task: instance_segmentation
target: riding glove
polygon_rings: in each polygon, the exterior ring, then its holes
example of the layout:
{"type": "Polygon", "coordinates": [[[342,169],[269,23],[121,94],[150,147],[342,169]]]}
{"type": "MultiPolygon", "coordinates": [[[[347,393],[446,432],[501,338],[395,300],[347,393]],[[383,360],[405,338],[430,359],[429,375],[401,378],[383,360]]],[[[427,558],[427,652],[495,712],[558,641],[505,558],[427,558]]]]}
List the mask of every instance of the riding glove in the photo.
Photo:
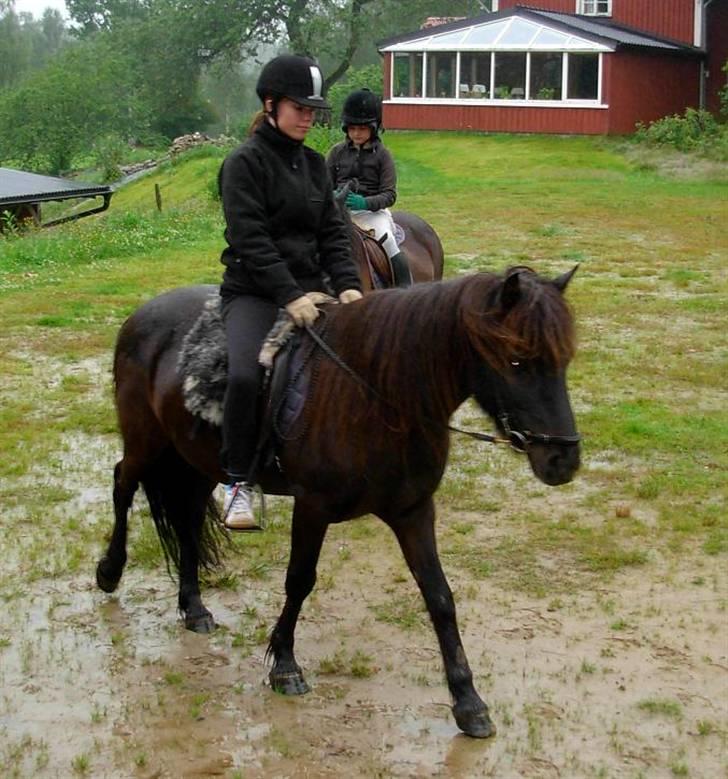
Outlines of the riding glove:
{"type": "Polygon", "coordinates": [[[351,303],[362,298],[362,293],[355,289],[346,289],[341,292],[338,297],[339,301],[343,304],[351,303]]]}
{"type": "Polygon", "coordinates": [[[365,197],[359,194],[354,193],[350,193],[346,195],[345,203],[348,208],[352,210],[367,210],[367,203],[365,197]]]}
{"type": "Polygon", "coordinates": [[[312,325],[318,316],[319,312],[315,305],[305,294],[285,305],[285,309],[294,322],[296,326],[301,327],[312,325]]]}

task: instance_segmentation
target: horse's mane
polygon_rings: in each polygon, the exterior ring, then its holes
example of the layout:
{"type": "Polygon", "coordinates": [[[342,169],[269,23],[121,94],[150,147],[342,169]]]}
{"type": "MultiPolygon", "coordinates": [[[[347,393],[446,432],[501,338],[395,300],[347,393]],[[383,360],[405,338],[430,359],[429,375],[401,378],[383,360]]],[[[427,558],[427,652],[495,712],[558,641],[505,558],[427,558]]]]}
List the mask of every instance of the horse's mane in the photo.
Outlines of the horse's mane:
{"type": "Polygon", "coordinates": [[[345,429],[347,422],[365,416],[376,426],[403,432],[416,428],[432,427],[432,420],[444,421],[463,398],[468,370],[476,355],[501,375],[507,375],[514,360],[535,360],[544,371],[558,371],[564,368],[574,353],[573,319],[564,298],[554,284],[523,267],[506,272],[518,271],[520,293],[514,305],[504,308],[499,297],[504,277],[484,272],[444,282],[417,285],[406,290],[394,289],[374,292],[352,306],[338,306],[328,312],[324,336],[342,360],[367,382],[371,390],[364,388],[342,368],[328,358],[321,359],[315,380],[320,402],[312,404],[311,430],[345,429]]]}

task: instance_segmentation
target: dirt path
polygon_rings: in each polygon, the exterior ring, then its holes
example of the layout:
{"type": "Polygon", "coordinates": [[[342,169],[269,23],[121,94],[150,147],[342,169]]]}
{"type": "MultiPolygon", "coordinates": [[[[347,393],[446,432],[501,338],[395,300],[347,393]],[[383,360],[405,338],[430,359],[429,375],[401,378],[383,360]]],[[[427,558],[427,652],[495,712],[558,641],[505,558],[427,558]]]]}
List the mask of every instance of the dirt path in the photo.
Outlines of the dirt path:
{"type": "Polygon", "coordinates": [[[71,577],[41,579],[8,600],[2,647],[0,734],[3,776],[184,777],[228,776],[263,777],[480,777],[717,777],[725,775],[728,681],[724,578],[717,559],[713,567],[704,559],[672,569],[662,560],[556,603],[507,591],[494,579],[478,581],[449,565],[464,639],[480,693],[489,703],[500,732],[485,743],[460,735],[452,719],[435,641],[393,543],[383,527],[359,539],[344,527],[332,529],[320,567],[322,586],[306,608],[297,636],[297,653],[314,691],[294,700],[273,694],[265,684],[264,642],[250,644],[250,635],[272,625],[281,603],[283,570],[272,571],[268,581],[208,592],[207,600],[222,628],[210,638],[183,631],[175,610],[175,587],[161,574],[130,570],[114,598],[95,591],[90,569],[71,577]],[[402,605],[400,617],[382,616],[382,602],[402,605]],[[248,614],[248,637],[240,635],[242,613],[248,614]]]}
{"type": "Polygon", "coordinates": [[[557,544],[535,549],[527,571],[513,571],[499,549],[530,544],[526,515],[547,522],[574,515],[583,529],[603,523],[604,510],[585,511],[593,462],[567,490],[546,490],[513,455],[478,445],[463,458],[456,449],[440,502],[439,538],[444,565],[457,601],[462,635],[480,694],[489,703],[499,734],[486,742],[460,735],[452,718],[437,645],[418,596],[389,530],[373,519],[332,528],[324,547],[316,590],[305,606],[297,634],[297,655],[313,690],[294,700],[275,695],[266,685],[265,641],[281,607],[288,521],[285,500],[274,505],[272,526],[262,541],[237,539],[223,574],[205,588],[205,597],[221,628],[211,636],[197,636],[182,629],[176,609],[176,588],[159,565],[139,564],[141,555],[157,545],[139,499],[132,520],[132,556],[118,593],[109,597],[96,589],[92,574],[111,524],[109,480],[119,447],[115,435],[83,436],[69,432],[66,450],[44,464],[46,481],[41,487],[27,478],[5,488],[13,503],[4,509],[1,545],[4,616],[0,631],[0,777],[247,777],[265,779],[284,777],[705,777],[727,776],[728,692],[728,593],[723,558],[685,549],[672,556],[651,547],[645,563],[605,578],[583,573],[557,544]],[[538,571],[538,596],[516,582],[538,571]],[[467,474],[476,454],[475,477],[467,474]]]}

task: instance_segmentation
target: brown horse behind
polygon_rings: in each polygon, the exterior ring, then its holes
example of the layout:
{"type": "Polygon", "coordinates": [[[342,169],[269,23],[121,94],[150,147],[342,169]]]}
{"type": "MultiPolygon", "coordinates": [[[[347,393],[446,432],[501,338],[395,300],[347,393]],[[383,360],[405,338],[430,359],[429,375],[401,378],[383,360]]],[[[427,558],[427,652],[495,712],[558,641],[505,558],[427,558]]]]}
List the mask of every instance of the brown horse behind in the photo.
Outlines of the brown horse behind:
{"type": "MultiPolygon", "coordinates": [[[[439,237],[435,231],[426,221],[414,214],[404,211],[394,211],[392,215],[394,220],[404,231],[405,237],[401,247],[408,259],[414,283],[442,280],[444,261],[444,253],[439,237]]],[[[386,282],[384,286],[393,286],[389,262],[385,252],[377,240],[367,234],[351,222],[350,231],[353,257],[358,268],[364,292],[369,292],[379,287],[372,275],[372,264],[376,274],[386,282]]]]}

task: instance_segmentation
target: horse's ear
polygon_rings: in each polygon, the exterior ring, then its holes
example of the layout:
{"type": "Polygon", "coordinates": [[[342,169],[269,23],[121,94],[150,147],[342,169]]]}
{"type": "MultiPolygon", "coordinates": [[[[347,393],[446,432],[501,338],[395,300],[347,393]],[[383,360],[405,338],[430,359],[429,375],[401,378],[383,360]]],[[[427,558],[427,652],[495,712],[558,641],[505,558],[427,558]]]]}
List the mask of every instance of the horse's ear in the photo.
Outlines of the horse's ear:
{"type": "Polygon", "coordinates": [[[563,293],[577,270],[579,266],[578,262],[571,270],[559,276],[553,280],[553,283],[561,293],[563,293]]]}
{"type": "Polygon", "coordinates": [[[500,292],[499,299],[500,305],[502,309],[507,310],[511,309],[518,301],[521,295],[521,291],[519,275],[519,271],[512,271],[507,274],[500,292]]]}

